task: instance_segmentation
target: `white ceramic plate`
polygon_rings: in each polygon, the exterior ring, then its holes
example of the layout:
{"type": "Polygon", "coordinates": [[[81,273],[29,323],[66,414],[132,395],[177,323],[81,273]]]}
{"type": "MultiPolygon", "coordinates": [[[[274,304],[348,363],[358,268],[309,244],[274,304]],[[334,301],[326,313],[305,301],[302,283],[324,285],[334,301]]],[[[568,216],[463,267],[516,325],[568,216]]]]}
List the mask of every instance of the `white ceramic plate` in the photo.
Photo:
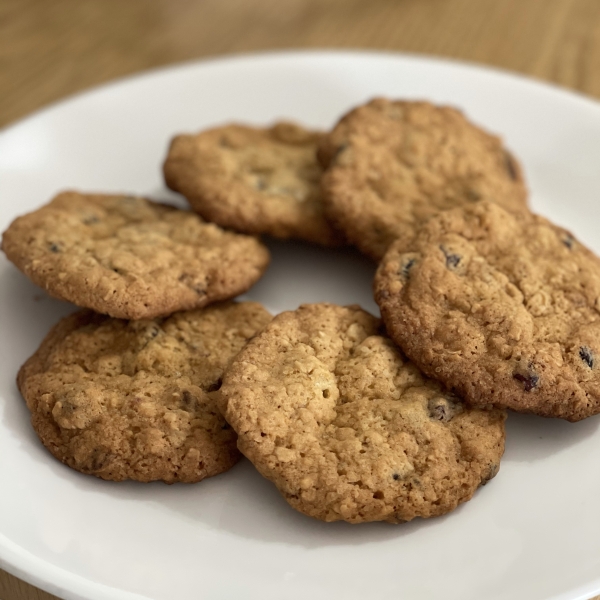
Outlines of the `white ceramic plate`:
{"type": "MultiPolygon", "coordinates": [[[[246,460],[227,473],[194,486],[105,482],[76,473],[56,462],[37,441],[13,380],[20,364],[33,352],[51,325],[73,307],[48,298],[2,257],[0,261],[0,567],[64,598],[97,600],[162,599],[350,600],[354,599],[537,600],[582,600],[600,592],[600,519],[597,506],[600,495],[600,420],[594,417],[577,424],[512,415],[508,421],[507,449],[498,477],[476,494],[474,499],[446,517],[395,526],[387,524],[350,525],[320,523],[293,511],[246,460]]],[[[449,62],[387,54],[314,52],[260,55],[196,63],[139,76],[79,96],[42,111],[0,134],[0,230],[19,214],[34,209],[63,188],[142,193],[163,199],[171,197],[162,185],[160,167],[171,135],[233,120],[264,124],[284,116],[314,126],[328,127],[350,107],[377,95],[429,99],[462,107],[473,120],[502,135],[525,166],[534,208],[573,231],[598,252],[600,247],[600,105],[573,94],[512,75],[449,62]]],[[[374,268],[355,253],[322,250],[299,244],[272,243],[273,263],[264,279],[247,295],[277,312],[308,301],[358,302],[375,312],[369,284],[374,268]]]]}

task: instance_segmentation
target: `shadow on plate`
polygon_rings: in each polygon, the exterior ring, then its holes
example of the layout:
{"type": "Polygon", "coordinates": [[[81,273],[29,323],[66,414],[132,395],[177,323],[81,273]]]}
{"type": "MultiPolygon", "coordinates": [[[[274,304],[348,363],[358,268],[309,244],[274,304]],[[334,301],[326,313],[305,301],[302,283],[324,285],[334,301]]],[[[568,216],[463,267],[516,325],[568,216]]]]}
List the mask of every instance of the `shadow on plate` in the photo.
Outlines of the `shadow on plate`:
{"type": "MultiPolygon", "coordinates": [[[[52,475],[68,479],[71,484],[83,491],[103,492],[126,502],[151,503],[162,511],[174,513],[190,522],[190,526],[201,525],[201,529],[219,530],[233,536],[270,543],[299,546],[310,549],[331,546],[357,545],[375,543],[413,534],[424,528],[438,525],[447,518],[452,518],[452,514],[432,519],[416,519],[408,523],[397,525],[382,522],[354,525],[343,522],[325,523],[304,515],[291,508],[277,491],[274,485],[262,477],[247,460],[243,460],[228,472],[192,485],[176,484],[171,487],[157,481],[152,484],[103,482],[75,472],[55,461],[51,467],[52,475]]],[[[453,514],[461,512],[464,507],[460,506],[453,514]]]]}
{"type": "MultiPolygon", "coordinates": [[[[431,527],[438,527],[447,519],[457,518],[462,512],[470,509],[467,503],[448,515],[431,519],[419,519],[397,526],[385,523],[371,523],[358,526],[341,522],[324,523],[308,517],[292,509],[279,494],[273,484],[261,477],[251,464],[245,459],[228,472],[194,485],[177,484],[170,486],[157,482],[151,484],[106,482],[77,473],[55,461],[47,453],[41,459],[48,463],[49,476],[63,478],[84,493],[106,494],[128,503],[149,504],[167,517],[171,513],[202,529],[217,530],[233,536],[270,543],[300,546],[308,549],[330,546],[365,545],[412,535],[431,527]]],[[[542,460],[582,442],[595,433],[600,422],[597,416],[576,424],[524,415],[511,414],[508,423],[506,462],[542,460]]],[[[477,503],[477,496],[492,489],[493,481],[490,486],[477,492],[473,501],[477,503]]]]}
{"type": "Polygon", "coordinates": [[[600,425],[600,414],[575,423],[571,423],[562,419],[545,418],[532,415],[510,412],[506,424],[506,446],[503,463],[512,461],[519,462],[532,462],[545,459],[570,447],[577,445],[596,433],[600,425]]]}
{"type": "Polygon", "coordinates": [[[351,247],[328,249],[297,241],[284,241],[266,238],[265,242],[271,253],[271,263],[263,278],[244,296],[261,302],[275,313],[285,310],[294,310],[302,303],[328,302],[343,305],[357,304],[372,314],[379,316],[379,310],[373,299],[372,282],[377,265],[351,247]]]}

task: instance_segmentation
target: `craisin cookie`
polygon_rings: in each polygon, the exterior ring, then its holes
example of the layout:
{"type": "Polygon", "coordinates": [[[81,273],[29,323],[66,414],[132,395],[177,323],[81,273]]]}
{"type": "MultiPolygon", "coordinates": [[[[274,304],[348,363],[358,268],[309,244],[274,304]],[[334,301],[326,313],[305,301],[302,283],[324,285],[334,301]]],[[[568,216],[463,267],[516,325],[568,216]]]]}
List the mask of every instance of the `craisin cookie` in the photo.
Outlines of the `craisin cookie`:
{"type": "Polygon", "coordinates": [[[280,314],[240,352],[225,373],[218,400],[226,418],[238,434],[238,446],[264,477],[272,480],[289,504],[299,511],[325,521],[345,520],[349,522],[386,521],[395,523],[443,514],[470,499],[477,488],[496,474],[504,448],[504,411],[467,408],[454,396],[443,391],[440,385],[422,375],[381,331],[380,321],[357,306],[344,307],[319,304],[302,306],[297,311],[280,314]]]}
{"type": "Polygon", "coordinates": [[[258,303],[220,303],[203,309],[177,313],[166,319],[124,321],[86,311],[80,311],[62,320],[53,328],[37,351],[19,371],[18,385],[31,413],[33,427],[43,443],[56,458],[78,471],[109,480],[196,482],[229,469],[239,458],[234,433],[219,413],[212,397],[227,364],[249,339],[270,320],[270,316],[258,303]]]}
{"type": "Polygon", "coordinates": [[[440,381],[473,405],[506,407],[518,411],[576,421],[600,412],[600,260],[569,233],[537,215],[515,217],[494,203],[487,202],[442,213],[428,221],[412,242],[396,241],[379,266],[374,285],[376,298],[389,334],[424,372],[440,381]]]}
{"type": "Polygon", "coordinates": [[[213,224],[204,222],[198,215],[144,199],[130,196],[95,195],[67,192],[60,194],[47,205],[14,221],[2,236],[2,249],[15,265],[51,295],[117,318],[138,319],[167,315],[179,310],[188,310],[233,297],[245,291],[261,277],[269,262],[269,251],[255,238],[224,231],[213,224]]]}
{"type": "Polygon", "coordinates": [[[397,238],[410,236],[414,228],[438,211],[471,204],[484,199],[489,199],[514,212],[526,211],[526,191],[521,170],[517,162],[503,147],[500,139],[483,131],[471,123],[457,110],[424,102],[395,101],[376,99],[344,116],[329,136],[324,137],[319,148],[319,157],[324,166],[329,166],[323,178],[323,190],[327,216],[359,249],[376,260],[380,259],[391,242],[397,238]]]}
{"type": "Polygon", "coordinates": [[[167,185],[172,189],[183,194],[201,216],[222,226],[246,233],[271,235],[280,238],[296,238],[324,245],[338,245],[342,240],[325,219],[320,187],[322,170],[316,158],[316,147],[322,133],[306,130],[294,124],[281,122],[269,128],[256,128],[233,124],[208,130],[195,135],[179,135],[173,139],[164,166],[164,174],[167,185]]]}

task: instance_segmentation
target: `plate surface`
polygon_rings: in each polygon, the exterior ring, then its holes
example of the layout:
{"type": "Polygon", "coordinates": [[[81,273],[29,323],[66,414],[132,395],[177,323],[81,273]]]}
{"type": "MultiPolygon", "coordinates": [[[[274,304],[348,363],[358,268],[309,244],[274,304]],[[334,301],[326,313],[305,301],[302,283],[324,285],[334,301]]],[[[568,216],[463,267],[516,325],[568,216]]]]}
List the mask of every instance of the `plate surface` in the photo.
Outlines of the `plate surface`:
{"type": "MultiPolygon", "coordinates": [[[[137,599],[170,600],[256,598],[263,600],[397,598],[461,600],[582,600],[600,592],[600,522],[596,505],[600,494],[600,416],[576,424],[517,415],[509,416],[506,453],[498,476],[471,501],[446,517],[400,525],[320,523],[293,511],[246,460],[227,473],[194,486],[103,482],[77,473],[53,460],[37,440],[13,380],[19,367],[36,348],[50,326],[74,307],[48,298],[1,256],[0,261],[0,567],[66,599],[114,600],[137,599]]],[[[39,206],[61,189],[124,191],[173,200],[162,184],[160,168],[171,135],[233,120],[262,124],[284,117],[317,127],[330,127],[345,110],[376,95],[430,100],[462,107],[471,119],[502,136],[524,165],[535,210],[567,227],[599,253],[600,240],[596,233],[600,218],[600,105],[571,93],[513,75],[455,63],[392,54],[315,52],[248,56],[191,64],[134,77],[70,99],[36,114],[0,133],[0,230],[16,216],[39,206]]],[[[371,296],[372,264],[351,251],[326,251],[297,243],[271,243],[274,261],[266,275],[247,296],[260,301],[275,313],[305,302],[359,303],[368,310],[377,311],[371,296]]]]}

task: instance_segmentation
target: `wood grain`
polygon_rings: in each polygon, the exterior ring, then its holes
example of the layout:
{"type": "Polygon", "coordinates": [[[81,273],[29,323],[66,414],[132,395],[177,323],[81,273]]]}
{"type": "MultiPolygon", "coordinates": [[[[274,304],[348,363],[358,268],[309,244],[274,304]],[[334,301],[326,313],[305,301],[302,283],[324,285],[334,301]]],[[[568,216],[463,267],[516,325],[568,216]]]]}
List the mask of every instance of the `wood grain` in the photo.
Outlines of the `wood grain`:
{"type": "MultiPolygon", "coordinates": [[[[228,53],[289,48],[364,48],[417,52],[479,62],[535,76],[600,98],[600,0],[94,0],[0,0],[0,127],[44,105],[91,86],[139,71],[176,62],[228,53]]],[[[56,597],[37,590],[0,570],[0,600],[49,600],[56,597]]]]}
{"type": "Polygon", "coordinates": [[[374,48],[426,53],[480,62],[529,74],[600,97],[600,2],[596,0],[368,0],[132,0],[0,0],[0,125],[8,123],[48,103],[101,82],[160,65],[219,54],[282,48],[331,47],[374,48]]]}

